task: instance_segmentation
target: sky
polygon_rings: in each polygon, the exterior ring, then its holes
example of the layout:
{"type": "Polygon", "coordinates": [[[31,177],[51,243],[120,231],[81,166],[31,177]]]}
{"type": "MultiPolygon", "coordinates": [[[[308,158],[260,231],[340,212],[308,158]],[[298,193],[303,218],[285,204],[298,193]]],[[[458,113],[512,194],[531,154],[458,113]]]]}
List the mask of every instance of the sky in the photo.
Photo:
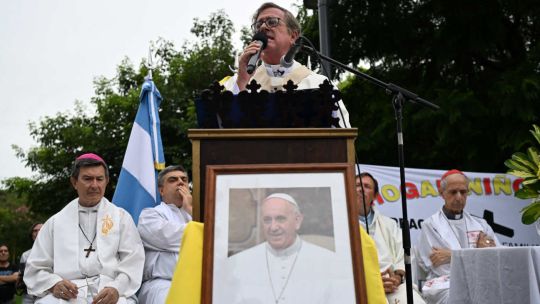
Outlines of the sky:
{"type": "MultiPolygon", "coordinates": [[[[205,19],[214,12],[222,8],[233,22],[238,34],[233,37],[237,48],[241,47],[239,34],[241,26],[249,26],[252,13],[265,1],[243,0],[222,1],[214,0],[197,1],[159,0],[18,0],[4,2],[0,11],[0,89],[2,96],[0,115],[0,180],[13,176],[30,177],[37,174],[24,166],[22,160],[17,158],[11,145],[17,145],[25,151],[37,144],[30,135],[28,126],[30,122],[37,122],[48,116],[54,116],[58,113],[73,113],[76,100],[91,109],[90,100],[94,93],[93,80],[100,75],[110,79],[115,76],[116,68],[126,56],[136,66],[148,55],[150,42],[162,38],[173,42],[178,49],[185,41],[194,41],[195,37],[189,32],[194,18],[205,19]]],[[[275,0],[274,2],[296,14],[298,10],[295,5],[303,2],[297,0],[275,0]]]]}

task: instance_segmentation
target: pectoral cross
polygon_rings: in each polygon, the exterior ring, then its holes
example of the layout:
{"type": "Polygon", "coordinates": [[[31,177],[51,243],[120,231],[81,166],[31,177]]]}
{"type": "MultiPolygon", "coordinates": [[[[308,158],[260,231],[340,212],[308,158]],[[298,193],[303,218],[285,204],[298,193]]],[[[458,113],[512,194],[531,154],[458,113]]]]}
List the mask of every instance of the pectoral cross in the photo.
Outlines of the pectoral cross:
{"type": "Polygon", "coordinates": [[[84,249],[83,250],[88,253],[86,253],[86,258],[88,258],[91,252],[97,251],[96,250],[92,248],[92,244],[90,244],[89,247],[90,248],[84,249]]]}

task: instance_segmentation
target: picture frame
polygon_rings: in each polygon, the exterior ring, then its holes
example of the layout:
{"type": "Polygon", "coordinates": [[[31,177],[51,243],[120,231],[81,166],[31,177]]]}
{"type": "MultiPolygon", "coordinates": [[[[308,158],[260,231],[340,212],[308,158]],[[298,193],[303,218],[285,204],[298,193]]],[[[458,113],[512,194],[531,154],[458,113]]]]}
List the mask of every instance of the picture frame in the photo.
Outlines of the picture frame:
{"type": "Polygon", "coordinates": [[[311,164],[225,165],[210,165],[206,167],[206,188],[203,263],[202,304],[260,303],[367,303],[367,297],[356,204],[354,166],[346,163],[318,163],[311,164]]]}

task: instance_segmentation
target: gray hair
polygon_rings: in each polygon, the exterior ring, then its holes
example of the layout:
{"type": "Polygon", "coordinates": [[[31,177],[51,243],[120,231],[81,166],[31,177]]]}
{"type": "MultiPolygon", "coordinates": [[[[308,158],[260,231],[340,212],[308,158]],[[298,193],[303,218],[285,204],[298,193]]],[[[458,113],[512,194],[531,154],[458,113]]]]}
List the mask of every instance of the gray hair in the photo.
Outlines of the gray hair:
{"type": "Polygon", "coordinates": [[[174,166],[169,166],[159,172],[158,177],[158,187],[162,187],[164,183],[165,175],[166,175],[171,172],[176,171],[180,171],[186,173],[186,171],[183,166],[179,165],[172,165],[174,166]]]}
{"type": "MultiPolygon", "coordinates": [[[[441,179],[440,186],[440,191],[443,192],[446,190],[447,184],[448,184],[447,179],[450,176],[455,174],[451,174],[441,179]]],[[[470,180],[465,174],[461,173],[454,173],[457,174],[462,175],[466,180],[466,186],[468,189],[470,181],[470,180]]]]}
{"type": "Polygon", "coordinates": [[[285,17],[283,21],[287,27],[289,34],[296,32],[299,36],[301,33],[301,27],[294,15],[286,9],[272,2],[266,2],[261,5],[254,14],[252,18],[252,24],[256,23],[260,13],[266,9],[271,8],[275,8],[283,11],[285,17]]]}

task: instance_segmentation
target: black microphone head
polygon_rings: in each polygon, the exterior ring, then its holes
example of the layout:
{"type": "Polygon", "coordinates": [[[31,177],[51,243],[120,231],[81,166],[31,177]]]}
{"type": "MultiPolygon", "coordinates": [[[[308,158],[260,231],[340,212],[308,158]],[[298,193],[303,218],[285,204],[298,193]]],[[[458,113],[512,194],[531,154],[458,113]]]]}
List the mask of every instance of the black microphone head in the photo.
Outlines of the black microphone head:
{"type": "Polygon", "coordinates": [[[259,31],[253,36],[252,41],[257,41],[257,40],[262,42],[262,44],[261,49],[265,49],[267,45],[268,39],[267,34],[266,36],[265,32],[259,31]]]}
{"type": "Polygon", "coordinates": [[[280,65],[285,68],[287,68],[291,67],[294,63],[294,59],[295,55],[299,52],[303,45],[302,41],[299,37],[289,49],[286,54],[281,57],[280,60],[280,65]]]}

